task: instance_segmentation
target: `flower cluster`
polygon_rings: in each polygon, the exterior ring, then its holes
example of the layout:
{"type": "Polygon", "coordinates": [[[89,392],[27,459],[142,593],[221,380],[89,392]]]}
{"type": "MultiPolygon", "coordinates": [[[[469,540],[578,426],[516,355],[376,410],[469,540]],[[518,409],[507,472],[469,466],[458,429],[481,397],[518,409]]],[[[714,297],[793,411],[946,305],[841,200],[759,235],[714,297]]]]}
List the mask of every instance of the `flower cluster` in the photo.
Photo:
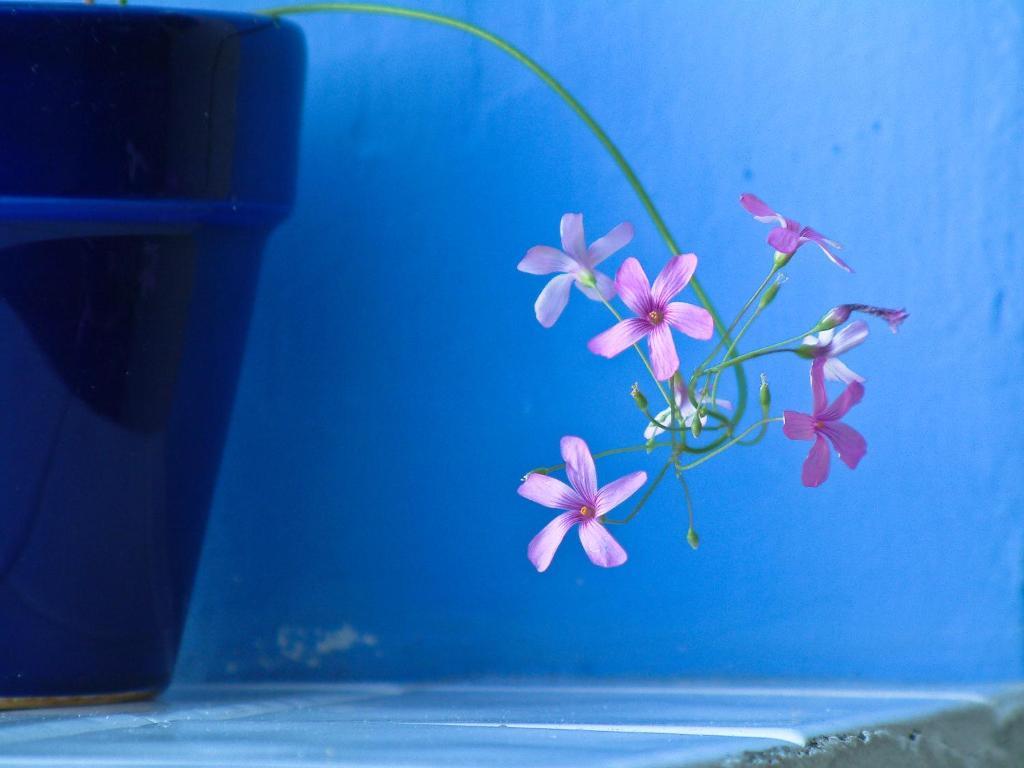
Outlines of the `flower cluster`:
{"type": "MultiPolygon", "coordinates": [[[[829,475],[831,449],[848,468],[855,469],[868,451],[864,437],[842,419],[865,395],[864,379],[839,358],[868,339],[869,328],[865,320],[849,320],[854,313],[881,318],[894,333],[908,315],[905,310],[846,303],[832,308],[807,331],[749,352],[740,354],[738,343],[776,297],[785,279],[780,271],[804,244],[814,243],[830,261],[849,273],[853,270],[835,254],[842,246],[812,229],[778,213],[752,194],[743,194],[739,203],[758,221],[773,224],[766,241],[775,250],[769,272],[729,325],[724,325],[698,290],[701,306],[676,299],[693,282],[699,259],[692,253],[672,255],[652,284],[637,258],[624,258],[613,279],[596,268],[632,241],[634,227],[624,222],[587,246],[581,213],[566,213],[561,220],[561,249],[542,245],[532,247],[518,265],[519,271],[539,275],[553,275],[534,302],[537,321],[546,328],[553,327],[567,306],[573,284],[590,300],[603,304],[616,319],[613,325],[587,342],[588,350],[607,359],[634,348],[665,405],[655,415],[638,383],[629,392],[645,420],[642,443],[593,454],[582,438],[568,435],[561,440],[562,463],[529,471],[517,490],[525,498],[560,512],[528,545],[528,558],[538,571],[545,571],[568,531],[577,526],[583,550],[596,566],[611,567],[625,563],[628,555],[607,529],[608,524],[630,522],[670,471],[680,485],[688,513],[687,539],[695,549],[698,543],[686,473],[736,445],[753,445],[761,440],[772,423],[781,423],[783,435],[792,440],[813,442],[802,468],[802,483],[809,488],[821,485],[829,475]],[[761,418],[741,429],[745,396],[738,398],[739,408],[717,394],[722,374],[756,358],[787,352],[810,361],[811,412],[784,410],[781,416],[772,416],[770,388],[763,374],[759,396],[761,418]],[[635,471],[599,488],[594,459],[635,451],[650,454],[663,450],[668,452],[649,486],[647,472],[635,471]],[[684,376],[675,333],[697,342],[710,342],[710,350],[694,347],[702,361],[684,376]],[[646,485],[646,489],[628,516],[614,521],[606,515],[646,485]],[[826,382],[839,382],[846,387],[830,404],[826,382]],[[564,468],[569,484],[550,476],[564,468]],[[617,297],[631,314],[626,317],[613,303],[617,297]]],[[[745,387],[745,377],[737,376],[738,387],[745,387]]]]}

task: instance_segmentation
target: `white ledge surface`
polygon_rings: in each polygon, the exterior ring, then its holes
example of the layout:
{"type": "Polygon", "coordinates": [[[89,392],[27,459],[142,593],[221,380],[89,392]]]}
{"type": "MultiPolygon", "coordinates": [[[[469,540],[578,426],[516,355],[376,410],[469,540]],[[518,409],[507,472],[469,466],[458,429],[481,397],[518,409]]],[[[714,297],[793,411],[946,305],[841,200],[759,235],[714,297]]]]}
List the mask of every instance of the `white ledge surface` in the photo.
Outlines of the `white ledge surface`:
{"type": "Polygon", "coordinates": [[[0,713],[0,766],[63,768],[70,766],[179,766],[183,768],[457,768],[519,768],[577,766],[589,768],[678,768],[682,766],[1013,766],[1024,765],[1024,689],[1014,686],[953,689],[676,684],[654,685],[602,684],[545,685],[526,682],[519,684],[402,685],[374,684],[176,686],[155,702],[113,706],[0,713]]]}

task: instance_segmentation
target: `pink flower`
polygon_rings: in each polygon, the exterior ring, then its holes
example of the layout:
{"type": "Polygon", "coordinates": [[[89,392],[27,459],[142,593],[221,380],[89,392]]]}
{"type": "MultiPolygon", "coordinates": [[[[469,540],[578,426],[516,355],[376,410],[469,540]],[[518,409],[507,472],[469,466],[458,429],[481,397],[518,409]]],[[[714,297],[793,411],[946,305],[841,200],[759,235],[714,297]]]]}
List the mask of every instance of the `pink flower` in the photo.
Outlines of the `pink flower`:
{"type": "Polygon", "coordinates": [[[845,304],[832,308],[820,321],[817,328],[826,330],[846,322],[853,312],[858,312],[881,318],[887,322],[892,333],[897,333],[899,326],[909,317],[909,313],[904,309],[892,309],[860,304],[845,304]]]}
{"type": "Polygon", "coordinates": [[[805,243],[812,242],[818,246],[832,262],[848,272],[853,272],[852,268],[834,254],[833,250],[843,249],[840,244],[827,238],[810,227],[802,227],[797,221],[783,217],[754,195],[747,193],[740,196],[740,203],[757,220],[764,223],[778,223],[769,233],[766,241],[777,251],[788,256],[793,254],[805,243]]]}
{"type": "Polygon", "coordinates": [[[632,241],[634,231],[632,225],[627,222],[617,225],[610,232],[587,247],[584,234],[582,213],[567,213],[562,216],[560,225],[562,250],[546,246],[535,246],[528,251],[517,267],[521,272],[542,275],[558,272],[562,273],[548,282],[535,302],[535,314],[541,325],[547,328],[553,326],[568,303],[570,287],[573,283],[592,300],[611,299],[615,293],[614,283],[608,276],[594,269],[597,265],[632,241]]]}
{"type": "Polygon", "coordinates": [[[811,384],[813,400],[813,411],[810,415],[793,411],[784,411],[783,433],[789,438],[795,440],[815,440],[813,445],[803,465],[802,482],[806,487],[818,487],[828,478],[830,459],[827,439],[836,450],[840,459],[854,470],[867,451],[866,440],[856,430],[840,421],[845,414],[863,398],[864,388],[860,382],[852,382],[832,404],[828,404],[823,372],[825,357],[813,360],[811,368],[811,384]]]}
{"type": "MultiPolygon", "coordinates": [[[[685,427],[690,427],[696,415],[697,410],[689,400],[687,385],[677,378],[673,385],[674,398],[679,414],[685,427]]],[[[644,432],[644,439],[649,441],[666,430],[663,428],[669,426],[672,422],[672,412],[670,408],[665,408],[654,417],[655,421],[662,425],[662,428],[649,423],[644,432]]],[[[732,410],[732,402],[722,399],[716,399],[714,402],[717,407],[727,410],[732,410]]],[[[695,399],[702,404],[706,404],[710,399],[707,391],[702,391],[695,399]]],[[[701,418],[701,425],[707,424],[707,415],[701,418]]]]}
{"type": "Polygon", "coordinates": [[[624,564],[628,555],[606,529],[600,518],[630,497],[647,481],[647,474],[642,471],[631,473],[598,489],[595,464],[587,444],[580,437],[566,436],[561,439],[561,452],[571,487],[553,477],[536,473],[529,474],[517,490],[521,496],[549,508],[565,510],[536,535],[528,547],[528,558],[540,573],[549,567],[556,551],[569,529],[578,524],[580,541],[589,559],[596,565],[607,568],[624,564]]]}
{"type": "Polygon", "coordinates": [[[864,378],[850,369],[840,360],[839,356],[863,343],[869,333],[868,325],[863,321],[858,320],[848,325],[837,332],[833,329],[824,330],[817,334],[804,337],[799,353],[808,357],[825,359],[823,370],[826,379],[845,383],[864,382],[864,378]]]}
{"type": "Polygon", "coordinates": [[[617,272],[615,284],[622,301],[638,316],[624,320],[590,340],[588,347],[593,353],[612,358],[647,335],[652,367],[658,380],[667,380],[678,370],[679,362],[670,326],[693,338],[705,340],[712,336],[714,329],[713,318],[705,309],[686,303],[669,301],[688,285],[697,265],[697,258],[693,253],[674,256],[658,276],[652,288],[642,267],[634,257],[627,258],[617,272]]]}

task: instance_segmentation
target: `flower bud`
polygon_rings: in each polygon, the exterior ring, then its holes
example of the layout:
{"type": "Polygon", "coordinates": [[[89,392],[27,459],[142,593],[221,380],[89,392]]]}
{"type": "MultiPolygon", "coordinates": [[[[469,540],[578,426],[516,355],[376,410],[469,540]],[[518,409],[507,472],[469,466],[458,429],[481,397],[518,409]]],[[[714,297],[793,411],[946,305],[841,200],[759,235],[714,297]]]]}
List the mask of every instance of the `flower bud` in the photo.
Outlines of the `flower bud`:
{"type": "Polygon", "coordinates": [[[909,316],[905,309],[893,309],[860,304],[844,304],[836,307],[829,311],[812,331],[821,331],[831,329],[847,321],[852,312],[859,312],[883,319],[893,333],[897,332],[898,328],[909,316]]]}
{"type": "Polygon", "coordinates": [[[695,530],[691,526],[688,530],[686,537],[688,543],[690,547],[694,550],[698,549],[700,544],[700,540],[699,536],[695,530]]]}
{"type": "Polygon", "coordinates": [[[818,332],[832,329],[847,321],[851,313],[851,305],[841,305],[829,310],[812,330],[812,332],[818,332]]]}
{"type": "Polygon", "coordinates": [[[694,438],[698,438],[700,435],[703,427],[701,415],[699,413],[694,415],[690,427],[690,431],[694,438]]]}
{"type": "Polygon", "coordinates": [[[769,410],[771,402],[771,395],[767,377],[763,372],[760,376],[759,398],[763,414],[767,414],[769,410]]]}
{"type": "Polygon", "coordinates": [[[634,383],[631,388],[630,394],[641,411],[646,411],[648,407],[648,401],[639,388],[638,383],[634,383]]]}
{"type": "Polygon", "coordinates": [[[763,311],[775,298],[781,287],[788,279],[785,275],[780,274],[772,285],[763,293],[759,302],[758,310],[763,311]]]}

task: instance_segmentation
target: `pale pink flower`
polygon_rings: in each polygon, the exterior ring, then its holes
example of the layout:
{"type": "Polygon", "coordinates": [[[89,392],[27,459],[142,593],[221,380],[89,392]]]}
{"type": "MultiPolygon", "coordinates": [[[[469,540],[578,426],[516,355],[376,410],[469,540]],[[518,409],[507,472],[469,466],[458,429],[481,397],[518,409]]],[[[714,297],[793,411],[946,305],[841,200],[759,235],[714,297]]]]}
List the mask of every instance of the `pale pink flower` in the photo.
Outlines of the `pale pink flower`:
{"type": "Polygon", "coordinates": [[[785,217],[775,211],[754,195],[746,193],[740,196],[740,204],[757,220],[763,223],[774,223],[778,225],[769,232],[767,242],[778,252],[790,256],[806,243],[811,242],[818,246],[832,262],[848,272],[854,271],[832,251],[843,249],[840,244],[826,237],[810,227],[802,227],[799,222],[785,217]]]}
{"type": "Polygon", "coordinates": [[[823,370],[826,358],[818,358],[811,364],[812,413],[808,414],[792,411],[784,411],[783,433],[792,440],[814,440],[802,470],[802,483],[808,487],[818,487],[828,478],[830,459],[829,442],[835,448],[840,459],[854,470],[867,451],[866,442],[862,435],[851,427],[841,422],[842,417],[863,398],[864,388],[860,382],[854,382],[848,385],[832,404],[828,404],[823,370]]]}
{"type": "Polygon", "coordinates": [[[517,267],[520,271],[532,274],[545,275],[557,272],[562,273],[550,280],[539,295],[535,303],[535,315],[543,327],[552,327],[567,305],[572,284],[593,300],[610,299],[614,297],[615,287],[611,278],[595,269],[597,265],[628,244],[633,239],[633,226],[627,222],[621,223],[588,247],[585,240],[582,213],[567,213],[562,216],[560,226],[562,250],[541,245],[530,248],[517,267]]]}
{"type": "Polygon", "coordinates": [[[804,337],[799,353],[807,357],[825,359],[823,370],[826,379],[845,383],[864,382],[864,378],[852,370],[839,360],[839,356],[863,343],[869,333],[867,323],[859,320],[851,323],[840,330],[828,329],[817,334],[804,337]]]}
{"type": "Polygon", "coordinates": [[[693,253],[672,257],[651,286],[641,265],[634,257],[627,258],[617,272],[615,284],[621,300],[638,316],[624,320],[590,340],[587,347],[596,354],[610,358],[647,336],[652,367],[657,380],[667,380],[679,369],[679,361],[670,326],[693,338],[704,340],[711,338],[714,330],[714,322],[707,310],[684,302],[670,302],[688,284],[697,266],[697,258],[693,253]]]}
{"type": "Polygon", "coordinates": [[[628,555],[607,530],[600,518],[630,497],[647,481],[647,474],[642,471],[634,472],[598,488],[595,464],[587,444],[580,437],[566,436],[561,439],[561,452],[571,486],[545,474],[530,473],[517,490],[520,495],[543,506],[564,511],[537,534],[528,546],[528,558],[539,572],[546,571],[567,532],[574,526],[579,526],[580,541],[589,559],[596,565],[607,568],[624,564],[628,555]]]}

